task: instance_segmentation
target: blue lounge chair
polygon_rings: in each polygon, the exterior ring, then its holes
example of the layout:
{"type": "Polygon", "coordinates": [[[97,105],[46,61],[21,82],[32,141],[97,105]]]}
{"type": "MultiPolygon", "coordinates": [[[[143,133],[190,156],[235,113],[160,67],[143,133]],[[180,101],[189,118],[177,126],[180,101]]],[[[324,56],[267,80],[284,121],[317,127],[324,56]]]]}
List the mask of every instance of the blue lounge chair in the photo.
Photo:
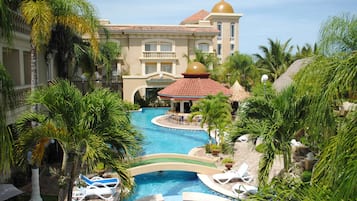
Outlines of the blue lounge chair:
{"type": "Polygon", "coordinates": [[[99,186],[103,185],[108,187],[115,188],[119,185],[120,181],[118,178],[104,178],[97,176],[93,177],[90,179],[84,175],[80,174],[79,176],[80,180],[84,181],[88,186],[92,186],[99,185],[99,186]]]}

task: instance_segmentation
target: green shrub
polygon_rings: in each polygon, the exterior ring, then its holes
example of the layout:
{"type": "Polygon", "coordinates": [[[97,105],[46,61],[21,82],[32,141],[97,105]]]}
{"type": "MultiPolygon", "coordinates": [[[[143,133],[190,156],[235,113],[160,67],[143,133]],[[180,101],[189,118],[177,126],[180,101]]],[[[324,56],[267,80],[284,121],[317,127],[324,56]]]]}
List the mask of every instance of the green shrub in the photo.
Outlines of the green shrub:
{"type": "Polygon", "coordinates": [[[310,171],[304,171],[301,175],[301,180],[304,182],[310,182],[312,174],[312,172],[310,171]]]}
{"type": "Polygon", "coordinates": [[[234,163],[234,162],[233,158],[229,157],[225,158],[222,160],[223,165],[224,164],[229,163],[234,163]]]}
{"type": "Polygon", "coordinates": [[[205,145],[206,153],[212,153],[212,150],[217,150],[221,151],[221,147],[219,145],[215,144],[207,144],[205,145]]]}
{"type": "Polygon", "coordinates": [[[260,153],[264,153],[264,152],[266,148],[265,144],[262,143],[262,144],[257,145],[255,148],[256,151],[260,153]]]}

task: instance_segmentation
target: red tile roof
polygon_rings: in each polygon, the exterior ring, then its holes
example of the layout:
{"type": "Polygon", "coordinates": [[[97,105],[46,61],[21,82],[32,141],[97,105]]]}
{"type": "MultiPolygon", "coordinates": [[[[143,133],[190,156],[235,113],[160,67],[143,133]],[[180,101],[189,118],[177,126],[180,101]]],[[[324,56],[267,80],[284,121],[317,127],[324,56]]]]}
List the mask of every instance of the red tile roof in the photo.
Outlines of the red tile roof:
{"type": "Polygon", "coordinates": [[[203,20],[205,17],[209,15],[209,12],[205,10],[201,9],[203,10],[201,10],[189,17],[184,20],[180,23],[181,25],[188,24],[198,24],[199,20],[203,20]]]}
{"type": "Polygon", "coordinates": [[[124,34],[131,33],[144,33],[142,34],[149,33],[185,33],[190,34],[195,33],[208,34],[215,35],[219,32],[218,31],[217,29],[212,27],[213,26],[203,26],[195,25],[197,26],[176,25],[120,25],[111,24],[107,25],[104,25],[105,28],[110,31],[116,33],[114,32],[119,32],[124,34]]]}
{"type": "Polygon", "coordinates": [[[176,100],[194,100],[201,99],[209,95],[215,95],[221,92],[227,96],[231,96],[232,94],[231,90],[225,87],[221,84],[209,78],[201,79],[203,78],[182,78],[171,84],[165,88],[159,91],[158,94],[161,98],[166,99],[170,99],[172,98],[176,100]]]}

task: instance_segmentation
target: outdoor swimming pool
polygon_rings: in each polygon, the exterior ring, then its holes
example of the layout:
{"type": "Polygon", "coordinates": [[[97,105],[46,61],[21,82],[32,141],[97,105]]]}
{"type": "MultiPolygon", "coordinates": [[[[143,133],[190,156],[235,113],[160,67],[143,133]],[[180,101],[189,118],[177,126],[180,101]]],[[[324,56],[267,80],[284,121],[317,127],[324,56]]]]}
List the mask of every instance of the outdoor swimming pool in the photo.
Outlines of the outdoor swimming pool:
{"type": "MultiPolygon", "coordinates": [[[[167,112],[168,108],[145,108],[140,112],[133,112],[131,115],[132,124],[145,135],[144,154],[165,153],[178,153],[187,154],[192,148],[204,145],[208,142],[208,136],[206,132],[202,131],[193,131],[174,129],[165,128],[152,124],[151,121],[154,117],[162,115],[167,112]]],[[[182,192],[199,192],[213,194],[218,194],[205,186],[198,178],[195,173],[190,172],[172,171],[166,171],[162,172],[156,172],[147,174],[139,175],[135,177],[136,186],[134,194],[126,201],[132,201],[149,195],[161,193],[165,198],[165,200],[182,200],[181,196],[182,192]]]]}

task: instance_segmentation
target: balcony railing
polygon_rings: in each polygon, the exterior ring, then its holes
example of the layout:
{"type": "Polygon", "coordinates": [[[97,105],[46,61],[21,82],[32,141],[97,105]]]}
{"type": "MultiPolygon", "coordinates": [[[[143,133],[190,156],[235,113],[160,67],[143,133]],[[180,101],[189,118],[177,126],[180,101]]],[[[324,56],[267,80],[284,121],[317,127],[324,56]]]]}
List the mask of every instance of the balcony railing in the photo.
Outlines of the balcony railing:
{"type": "Polygon", "coordinates": [[[143,58],[146,59],[176,59],[176,52],[143,52],[143,58]]]}
{"type": "Polygon", "coordinates": [[[26,86],[16,87],[15,87],[14,91],[15,93],[14,98],[15,108],[17,108],[22,107],[26,105],[26,99],[29,95],[31,91],[31,86],[29,85],[24,85],[26,86]]]}
{"type": "Polygon", "coordinates": [[[26,34],[30,34],[31,30],[30,26],[26,24],[26,23],[23,17],[19,14],[13,11],[14,12],[11,12],[12,21],[13,23],[13,27],[14,31],[20,32],[26,34]]]}

